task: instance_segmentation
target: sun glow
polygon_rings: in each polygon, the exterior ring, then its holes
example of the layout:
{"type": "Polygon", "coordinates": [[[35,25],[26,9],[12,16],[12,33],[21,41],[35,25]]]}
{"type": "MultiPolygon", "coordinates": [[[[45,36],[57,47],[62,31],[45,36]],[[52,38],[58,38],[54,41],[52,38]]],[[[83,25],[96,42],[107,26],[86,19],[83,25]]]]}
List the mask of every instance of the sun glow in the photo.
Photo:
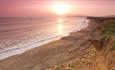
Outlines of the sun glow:
{"type": "Polygon", "coordinates": [[[64,20],[61,18],[60,17],[57,21],[57,32],[60,36],[61,35],[64,33],[64,27],[63,23],[64,25],[64,20]]]}
{"type": "Polygon", "coordinates": [[[56,4],[55,4],[51,7],[54,7],[52,9],[55,14],[59,15],[63,15],[68,13],[70,8],[71,7],[67,4],[63,3],[58,3],[56,4]]]}

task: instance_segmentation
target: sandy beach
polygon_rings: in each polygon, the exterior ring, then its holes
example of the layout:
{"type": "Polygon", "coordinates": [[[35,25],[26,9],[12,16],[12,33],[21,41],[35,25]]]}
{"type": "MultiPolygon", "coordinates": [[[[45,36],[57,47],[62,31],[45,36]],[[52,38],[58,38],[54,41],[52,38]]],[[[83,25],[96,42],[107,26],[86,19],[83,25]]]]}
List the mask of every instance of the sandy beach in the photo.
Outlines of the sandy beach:
{"type": "Polygon", "coordinates": [[[95,24],[92,24],[92,21],[90,21],[89,26],[87,28],[80,30],[82,31],[70,33],[70,35],[66,37],[61,38],[61,39],[50,43],[40,47],[29,50],[26,52],[22,54],[10,57],[6,59],[0,61],[0,70],[47,70],[49,68],[55,67],[55,66],[68,61],[74,59],[76,57],[77,57],[81,56],[87,52],[88,52],[88,48],[90,48],[89,43],[88,45],[87,39],[89,36],[89,35],[94,28],[95,30],[95,24]]]}

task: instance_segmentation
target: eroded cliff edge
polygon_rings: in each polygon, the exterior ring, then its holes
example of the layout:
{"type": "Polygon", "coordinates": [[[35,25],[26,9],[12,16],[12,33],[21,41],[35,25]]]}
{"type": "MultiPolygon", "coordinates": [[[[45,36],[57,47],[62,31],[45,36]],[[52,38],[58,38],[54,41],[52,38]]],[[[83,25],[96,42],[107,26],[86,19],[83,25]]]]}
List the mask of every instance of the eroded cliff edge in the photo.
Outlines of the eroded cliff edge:
{"type": "Polygon", "coordinates": [[[88,24],[90,24],[89,28],[92,29],[88,34],[90,35],[87,37],[85,42],[88,42],[85,44],[89,44],[90,47],[85,50],[89,51],[87,53],[83,53],[85,54],[80,56],[82,57],[77,57],[73,60],[67,63],[63,64],[56,68],[56,69],[63,70],[69,70],[67,69],[72,70],[114,70],[115,68],[115,18],[111,18],[97,17],[88,17],[89,20],[90,18],[90,23],[88,24]]]}
{"type": "Polygon", "coordinates": [[[115,52],[113,52],[114,50],[115,45],[114,47],[115,39],[115,18],[99,18],[93,17],[92,20],[93,18],[94,22],[95,20],[98,25],[94,32],[91,33],[94,34],[92,39],[91,37],[89,40],[91,43],[92,47],[95,47],[96,51],[94,63],[93,67],[94,65],[94,70],[113,70],[114,68],[114,57],[111,57],[115,55],[111,54],[115,52]]]}

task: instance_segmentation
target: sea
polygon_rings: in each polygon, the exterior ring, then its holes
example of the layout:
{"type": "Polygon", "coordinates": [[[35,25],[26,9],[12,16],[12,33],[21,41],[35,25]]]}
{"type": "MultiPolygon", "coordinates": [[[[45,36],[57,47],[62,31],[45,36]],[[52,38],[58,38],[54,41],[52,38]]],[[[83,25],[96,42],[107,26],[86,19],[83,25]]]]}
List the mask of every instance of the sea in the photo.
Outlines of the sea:
{"type": "Polygon", "coordinates": [[[88,25],[89,20],[85,17],[0,17],[0,60],[2,60],[11,56],[17,55],[23,53],[28,50],[36,47],[39,47],[52,41],[54,41],[60,39],[62,37],[67,36],[70,34],[68,33],[80,31],[82,29],[87,27],[88,25]]]}

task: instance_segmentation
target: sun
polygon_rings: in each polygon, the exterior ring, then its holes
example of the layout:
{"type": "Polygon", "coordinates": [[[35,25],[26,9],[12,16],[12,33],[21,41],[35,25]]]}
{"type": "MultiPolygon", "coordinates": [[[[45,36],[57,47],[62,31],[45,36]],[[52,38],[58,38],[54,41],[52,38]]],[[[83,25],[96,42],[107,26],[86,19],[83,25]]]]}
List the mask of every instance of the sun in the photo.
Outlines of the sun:
{"type": "Polygon", "coordinates": [[[69,8],[70,8],[68,4],[62,3],[57,3],[53,5],[52,8],[53,12],[58,15],[63,15],[68,13],[69,12],[69,8]]]}

